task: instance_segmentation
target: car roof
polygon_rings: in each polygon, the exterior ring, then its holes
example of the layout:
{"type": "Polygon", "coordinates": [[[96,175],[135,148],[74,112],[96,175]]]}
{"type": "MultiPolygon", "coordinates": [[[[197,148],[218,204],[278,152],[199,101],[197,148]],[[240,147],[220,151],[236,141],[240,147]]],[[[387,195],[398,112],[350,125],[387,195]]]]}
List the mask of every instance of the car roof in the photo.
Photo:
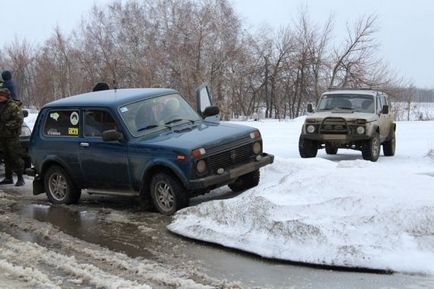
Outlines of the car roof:
{"type": "Polygon", "coordinates": [[[105,107],[117,107],[124,104],[134,102],[134,101],[152,97],[178,93],[178,92],[172,89],[162,88],[130,88],[128,89],[124,89],[106,90],[86,93],[63,98],[46,104],[44,107],[96,107],[100,106],[105,107]]]}
{"type": "Polygon", "coordinates": [[[366,94],[370,95],[375,96],[378,94],[382,94],[385,95],[383,92],[375,90],[365,89],[341,89],[339,90],[330,90],[326,92],[323,93],[323,95],[334,94],[366,94]]]}

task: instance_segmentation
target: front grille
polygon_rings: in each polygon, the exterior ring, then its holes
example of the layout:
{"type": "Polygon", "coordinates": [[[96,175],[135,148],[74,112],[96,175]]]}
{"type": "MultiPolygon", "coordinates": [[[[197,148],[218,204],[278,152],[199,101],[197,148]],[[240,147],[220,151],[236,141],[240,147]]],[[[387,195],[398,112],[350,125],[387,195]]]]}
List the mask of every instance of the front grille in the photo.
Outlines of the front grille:
{"type": "Polygon", "coordinates": [[[208,157],[208,165],[211,173],[215,173],[220,168],[226,169],[231,167],[237,164],[247,163],[250,159],[250,157],[254,156],[252,147],[252,143],[245,145],[225,151],[208,157]]]}
{"type": "Polygon", "coordinates": [[[322,122],[320,126],[319,131],[320,133],[331,134],[345,134],[349,133],[349,128],[347,122],[342,118],[325,118],[322,122]]]}

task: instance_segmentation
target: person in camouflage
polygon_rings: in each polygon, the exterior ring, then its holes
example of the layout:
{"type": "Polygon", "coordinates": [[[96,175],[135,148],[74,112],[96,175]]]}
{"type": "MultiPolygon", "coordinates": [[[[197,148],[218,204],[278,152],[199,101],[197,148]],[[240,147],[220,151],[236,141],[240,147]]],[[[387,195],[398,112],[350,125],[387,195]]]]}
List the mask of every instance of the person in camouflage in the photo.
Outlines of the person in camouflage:
{"type": "Polygon", "coordinates": [[[11,99],[10,92],[7,88],[0,88],[0,147],[2,150],[4,155],[5,171],[5,178],[0,183],[0,185],[9,184],[13,184],[13,171],[17,174],[18,179],[15,186],[20,186],[24,185],[23,173],[24,169],[24,162],[22,158],[23,154],[22,147],[19,141],[19,137],[24,117],[19,103],[11,99]]]}

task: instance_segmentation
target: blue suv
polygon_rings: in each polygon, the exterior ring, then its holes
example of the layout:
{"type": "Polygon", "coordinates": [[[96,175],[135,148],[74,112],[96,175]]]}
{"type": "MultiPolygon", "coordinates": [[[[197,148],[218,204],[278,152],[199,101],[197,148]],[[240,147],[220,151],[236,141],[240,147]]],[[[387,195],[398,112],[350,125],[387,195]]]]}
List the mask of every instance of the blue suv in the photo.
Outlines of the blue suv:
{"type": "Polygon", "coordinates": [[[90,193],[125,195],[135,195],[151,201],[154,206],[160,213],[168,215],[188,205],[190,197],[206,193],[215,188],[228,184],[233,191],[241,191],[258,185],[260,176],[259,168],[273,162],[274,156],[262,152],[261,134],[257,129],[246,126],[218,122],[219,108],[212,105],[212,100],[207,86],[203,85],[197,89],[197,111],[195,111],[179,93],[171,89],[159,89],[153,88],[108,90],[89,93],[68,97],[46,104],[39,113],[30,141],[30,156],[34,166],[31,172],[34,176],[33,189],[34,194],[46,193],[49,200],[57,204],[77,203],[84,188],[90,193]]]}

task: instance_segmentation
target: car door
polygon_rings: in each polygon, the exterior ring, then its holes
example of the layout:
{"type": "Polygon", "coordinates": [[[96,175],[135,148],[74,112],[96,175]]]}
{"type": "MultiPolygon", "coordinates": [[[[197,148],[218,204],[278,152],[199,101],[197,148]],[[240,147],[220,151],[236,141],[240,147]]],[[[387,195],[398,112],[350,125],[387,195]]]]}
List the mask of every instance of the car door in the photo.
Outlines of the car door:
{"type": "Polygon", "coordinates": [[[80,163],[86,183],[86,187],[90,190],[94,189],[111,191],[120,193],[129,191],[130,185],[128,159],[128,149],[126,141],[104,141],[102,135],[104,131],[113,129],[118,130],[119,127],[109,111],[104,109],[88,109],[82,111],[83,117],[83,136],[79,146],[79,155],[80,163]]]}
{"type": "Polygon", "coordinates": [[[383,106],[385,105],[384,101],[385,101],[383,96],[381,95],[377,95],[377,112],[379,116],[380,135],[380,139],[382,143],[388,136],[387,122],[388,122],[387,117],[388,116],[387,114],[383,114],[383,106]]]}
{"type": "Polygon", "coordinates": [[[391,107],[387,97],[384,93],[381,97],[382,99],[383,106],[386,105],[388,106],[388,113],[386,114],[382,114],[384,121],[384,125],[383,123],[385,135],[386,138],[390,135],[391,125],[393,121],[392,114],[390,113],[391,111],[391,107]]]}

